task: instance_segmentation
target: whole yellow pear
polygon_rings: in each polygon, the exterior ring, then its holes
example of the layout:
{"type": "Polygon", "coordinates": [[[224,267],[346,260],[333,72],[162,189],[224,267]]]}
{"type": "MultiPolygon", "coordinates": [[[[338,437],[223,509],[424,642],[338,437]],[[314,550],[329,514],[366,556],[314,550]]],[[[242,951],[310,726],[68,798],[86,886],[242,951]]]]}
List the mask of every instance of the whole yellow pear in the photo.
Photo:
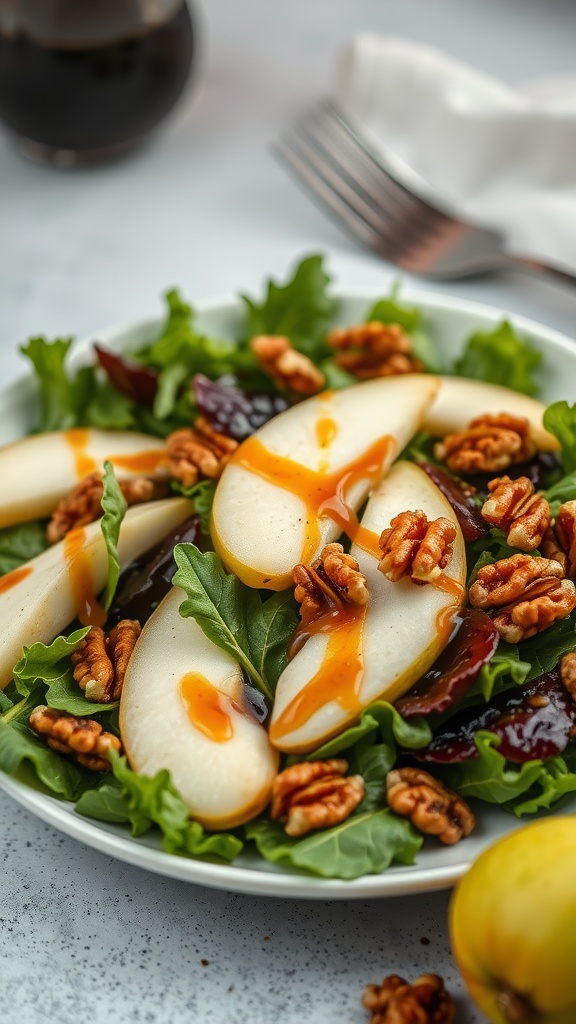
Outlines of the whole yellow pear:
{"type": "Polygon", "coordinates": [[[457,886],[451,899],[449,917],[452,950],[471,997],[494,1024],[576,1024],[576,815],[544,819],[521,828],[495,843],[479,856],[457,886]]]}

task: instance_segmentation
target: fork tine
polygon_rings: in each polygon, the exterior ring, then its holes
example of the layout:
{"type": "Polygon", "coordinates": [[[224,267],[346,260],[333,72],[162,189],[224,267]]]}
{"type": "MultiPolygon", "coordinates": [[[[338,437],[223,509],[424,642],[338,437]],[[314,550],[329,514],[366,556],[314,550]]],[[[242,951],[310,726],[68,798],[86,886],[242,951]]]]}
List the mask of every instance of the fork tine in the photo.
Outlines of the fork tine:
{"type": "MultiPolygon", "coordinates": [[[[277,151],[286,161],[317,198],[351,230],[358,239],[382,256],[408,269],[415,269],[413,254],[417,250],[421,255],[430,244],[438,244],[438,226],[415,224],[415,231],[411,231],[408,224],[389,217],[358,184],[357,180],[349,175],[306,134],[295,128],[285,139],[277,151]]],[[[442,220],[441,229],[446,226],[442,220]]]]}
{"type": "Polygon", "coordinates": [[[286,138],[273,146],[273,151],[289,172],[293,172],[298,182],[306,188],[314,200],[315,199],[333,215],[353,237],[383,257],[388,258],[387,253],[383,249],[379,235],[346,201],[323,176],[316,167],[310,164],[308,157],[304,157],[299,153],[297,144],[286,138]]]}

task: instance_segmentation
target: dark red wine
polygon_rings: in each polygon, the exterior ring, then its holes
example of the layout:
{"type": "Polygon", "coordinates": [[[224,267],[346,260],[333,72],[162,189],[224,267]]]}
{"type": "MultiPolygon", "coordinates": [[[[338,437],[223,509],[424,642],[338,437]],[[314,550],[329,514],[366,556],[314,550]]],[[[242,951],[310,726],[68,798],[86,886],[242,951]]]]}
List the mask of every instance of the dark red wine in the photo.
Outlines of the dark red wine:
{"type": "Polygon", "coordinates": [[[169,20],[99,44],[67,39],[62,43],[56,38],[45,44],[21,32],[10,37],[0,34],[0,120],[22,139],[50,149],[104,154],[126,146],[143,138],[163,119],[181,94],[190,72],[194,46],[193,26],[188,8],[184,2],[169,20]]]}

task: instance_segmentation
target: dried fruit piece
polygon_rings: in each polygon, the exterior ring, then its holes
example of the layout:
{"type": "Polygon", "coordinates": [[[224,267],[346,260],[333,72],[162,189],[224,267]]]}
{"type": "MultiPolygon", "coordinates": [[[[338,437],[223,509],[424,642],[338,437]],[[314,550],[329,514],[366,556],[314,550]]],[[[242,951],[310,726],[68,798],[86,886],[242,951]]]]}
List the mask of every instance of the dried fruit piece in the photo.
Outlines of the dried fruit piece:
{"type": "Polygon", "coordinates": [[[215,430],[230,437],[239,442],[244,440],[275,416],[288,408],[288,403],[283,396],[262,392],[253,393],[244,391],[238,386],[217,381],[213,381],[201,374],[195,374],[193,381],[194,394],[196,405],[203,416],[215,430]]]}
{"type": "Polygon", "coordinates": [[[474,609],[464,609],[459,616],[460,622],[456,633],[434,664],[418,681],[415,686],[395,703],[396,708],[404,718],[443,712],[458,703],[473,685],[483,665],[489,661],[497,647],[499,638],[498,631],[491,618],[484,612],[474,609]]]}
{"type": "Polygon", "coordinates": [[[445,472],[437,465],[424,461],[416,460],[417,465],[430,477],[450,504],[456,515],[465,541],[472,542],[487,534],[488,528],[472,495],[474,488],[467,488],[445,472]]]}

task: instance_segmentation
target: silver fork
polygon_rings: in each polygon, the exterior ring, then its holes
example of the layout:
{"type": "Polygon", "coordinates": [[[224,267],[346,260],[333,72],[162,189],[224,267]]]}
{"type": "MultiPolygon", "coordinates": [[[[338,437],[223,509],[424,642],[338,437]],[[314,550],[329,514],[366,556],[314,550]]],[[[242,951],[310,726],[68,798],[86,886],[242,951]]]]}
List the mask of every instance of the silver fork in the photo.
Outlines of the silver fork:
{"type": "Polygon", "coordinates": [[[409,272],[440,279],[464,277],[490,270],[515,269],[551,275],[571,284],[576,284],[576,276],[558,267],[505,253],[502,237],[494,231],[464,222],[432,198],[429,186],[393,153],[383,155],[347,121],[341,110],[331,101],[325,100],[312,109],[290,128],[274,147],[274,153],[305,189],[333,215],[350,234],[383,258],[409,272]]]}

